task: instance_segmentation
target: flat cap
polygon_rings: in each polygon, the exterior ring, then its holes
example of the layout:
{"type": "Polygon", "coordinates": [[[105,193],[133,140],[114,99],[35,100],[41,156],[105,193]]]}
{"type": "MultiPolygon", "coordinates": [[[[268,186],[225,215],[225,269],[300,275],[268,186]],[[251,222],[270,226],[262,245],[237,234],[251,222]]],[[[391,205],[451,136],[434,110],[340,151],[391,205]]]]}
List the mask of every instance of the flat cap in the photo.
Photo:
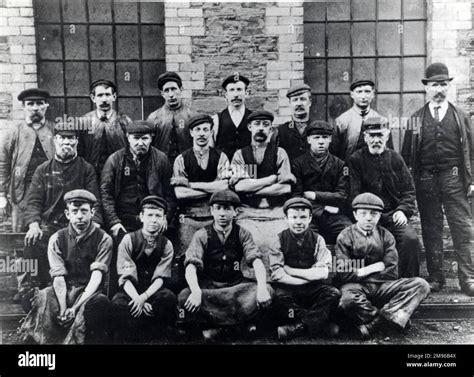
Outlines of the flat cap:
{"type": "Polygon", "coordinates": [[[287,213],[288,209],[293,208],[306,208],[312,211],[312,206],[311,202],[307,199],[302,197],[295,197],[286,201],[283,206],[283,210],[285,214],[287,213]]]}
{"type": "Polygon", "coordinates": [[[43,89],[37,88],[32,88],[24,90],[18,95],[17,99],[20,101],[30,100],[37,99],[46,100],[50,95],[48,91],[43,89]]]}
{"type": "Polygon", "coordinates": [[[216,203],[226,203],[234,205],[234,207],[239,206],[240,206],[241,202],[239,196],[234,192],[228,189],[224,190],[218,191],[212,194],[209,201],[209,205],[212,205],[216,203]]]}
{"type": "Polygon", "coordinates": [[[152,123],[142,120],[135,120],[126,125],[126,132],[129,134],[155,134],[155,129],[152,123]]]}
{"type": "Polygon", "coordinates": [[[428,82],[435,81],[450,81],[454,78],[449,76],[449,72],[447,67],[444,63],[436,62],[438,63],[433,63],[426,68],[425,73],[425,78],[421,79],[422,83],[426,85],[428,82]]]}
{"type": "Polygon", "coordinates": [[[274,116],[273,113],[270,112],[265,110],[259,110],[252,112],[248,117],[247,122],[248,120],[248,123],[252,122],[254,120],[268,120],[272,121],[274,120],[274,116]]]}
{"type": "Polygon", "coordinates": [[[227,85],[231,83],[236,83],[240,81],[242,81],[245,85],[247,87],[251,81],[246,77],[237,73],[236,74],[229,76],[223,81],[222,86],[225,90],[227,86],[227,85]]]}
{"type": "Polygon", "coordinates": [[[162,208],[166,214],[168,207],[166,200],[158,196],[152,195],[149,196],[145,197],[141,202],[140,206],[143,211],[145,205],[154,206],[158,208],[162,208]]]}
{"type": "Polygon", "coordinates": [[[353,82],[350,86],[350,91],[352,91],[356,88],[362,86],[369,85],[373,87],[371,88],[375,88],[375,84],[372,80],[368,79],[361,79],[363,80],[358,80],[353,82]]]}
{"type": "Polygon", "coordinates": [[[286,95],[288,99],[294,96],[299,95],[305,92],[311,92],[311,88],[309,85],[305,84],[299,84],[297,85],[291,86],[286,95]]]}
{"type": "Polygon", "coordinates": [[[180,87],[182,87],[182,80],[180,76],[175,72],[168,71],[160,75],[159,76],[157,80],[157,85],[160,91],[161,90],[162,90],[164,85],[168,82],[170,81],[174,82],[180,87]]]}
{"type": "Polygon", "coordinates": [[[64,196],[64,202],[67,203],[72,201],[89,203],[93,205],[94,204],[95,204],[97,200],[94,194],[86,190],[82,189],[76,189],[66,193],[64,196]]]}
{"type": "Polygon", "coordinates": [[[333,126],[329,124],[330,123],[323,121],[317,120],[310,123],[307,130],[307,136],[314,135],[333,135],[333,126]]]}
{"type": "Polygon", "coordinates": [[[74,122],[67,122],[59,121],[54,124],[54,135],[69,136],[78,136],[75,126],[74,122]]]}
{"type": "Polygon", "coordinates": [[[90,85],[90,92],[92,92],[93,91],[95,87],[100,86],[109,87],[113,88],[114,93],[115,92],[117,91],[116,86],[112,81],[105,79],[100,79],[93,81],[90,85]]]}
{"type": "Polygon", "coordinates": [[[384,209],[384,204],[382,200],[377,196],[371,193],[368,192],[357,195],[353,200],[352,205],[353,210],[362,209],[371,209],[381,211],[384,209]]]}
{"type": "Polygon", "coordinates": [[[363,132],[372,133],[380,133],[386,130],[388,130],[388,121],[386,118],[382,117],[372,117],[365,119],[362,124],[362,130],[363,132]]]}
{"type": "Polygon", "coordinates": [[[190,130],[199,125],[205,123],[210,123],[212,129],[213,125],[213,120],[211,116],[204,114],[200,114],[192,117],[188,120],[188,127],[190,130]]]}

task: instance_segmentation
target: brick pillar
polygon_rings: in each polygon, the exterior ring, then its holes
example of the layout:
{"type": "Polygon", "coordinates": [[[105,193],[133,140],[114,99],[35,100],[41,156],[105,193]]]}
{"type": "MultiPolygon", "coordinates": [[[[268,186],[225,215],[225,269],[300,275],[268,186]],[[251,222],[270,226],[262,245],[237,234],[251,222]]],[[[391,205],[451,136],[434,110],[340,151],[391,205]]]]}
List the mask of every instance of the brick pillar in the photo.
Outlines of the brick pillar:
{"type": "Polygon", "coordinates": [[[221,83],[228,75],[238,72],[250,78],[251,95],[247,103],[249,108],[264,108],[277,114],[276,124],[288,119],[290,114],[286,92],[291,85],[303,82],[304,71],[303,62],[303,3],[180,3],[167,1],[165,5],[166,69],[179,72],[183,79],[184,93],[187,98],[193,97],[195,109],[208,113],[214,113],[224,108],[226,103],[221,94],[221,83]]]}
{"type": "Polygon", "coordinates": [[[472,21],[471,0],[430,0],[428,4],[430,14],[428,31],[428,62],[443,62],[449,67],[450,75],[455,78],[452,83],[452,87],[449,94],[449,100],[457,104],[466,111],[469,111],[469,98],[471,94],[470,73],[470,58],[466,49],[469,39],[468,35],[472,27],[472,21]]]}
{"type": "Polygon", "coordinates": [[[19,93],[26,88],[37,86],[36,55],[35,35],[32,0],[0,0],[0,113],[1,124],[0,128],[11,125],[24,117],[20,104],[16,99],[19,93]]]}

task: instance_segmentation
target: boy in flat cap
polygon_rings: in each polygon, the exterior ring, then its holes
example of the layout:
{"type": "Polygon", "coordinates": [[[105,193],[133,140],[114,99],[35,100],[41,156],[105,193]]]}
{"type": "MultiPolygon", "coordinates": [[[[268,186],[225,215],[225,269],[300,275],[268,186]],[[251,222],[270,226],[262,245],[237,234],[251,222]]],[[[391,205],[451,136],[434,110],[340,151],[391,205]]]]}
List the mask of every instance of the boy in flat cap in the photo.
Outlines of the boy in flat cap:
{"type": "Polygon", "coordinates": [[[334,244],[339,233],[346,227],[352,224],[349,218],[343,213],[346,205],[346,201],[349,193],[349,177],[348,170],[343,161],[331,154],[329,148],[333,134],[333,126],[323,121],[313,121],[307,131],[307,143],[311,146],[308,151],[293,162],[292,171],[297,180],[296,186],[293,191],[293,196],[301,196],[309,200],[313,204],[312,217],[312,227],[322,235],[327,243],[334,244]]]}
{"type": "MultiPolygon", "coordinates": [[[[165,154],[157,149],[151,146],[155,129],[149,121],[134,121],[127,125],[126,134],[128,142],[126,147],[112,154],[107,160],[102,172],[100,185],[106,225],[116,239],[120,240],[126,233],[138,230],[142,226],[138,216],[140,212],[140,202],[149,195],[156,195],[165,198],[169,204],[170,211],[174,211],[175,205],[174,195],[170,186],[171,166],[165,154]]],[[[172,219],[172,212],[168,212],[168,220],[172,219]]],[[[163,225],[167,229],[167,220],[163,225]]]]}
{"type": "Polygon", "coordinates": [[[443,208],[450,229],[458,266],[458,278],[462,293],[470,296],[474,296],[474,266],[471,255],[472,229],[472,213],[468,199],[473,190],[472,173],[474,166],[474,141],[471,117],[446,99],[453,78],[449,76],[448,67],[442,63],[434,63],[426,68],[425,77],[421,80],[424,85],[429,101],[412,115],[405,134],[402,155],[415,178],[416,194],[421,219],[423,242],[426,252],[429,280],[432,291],[440,291],[446,283],[443,268],[443,208]]]}
{"type": "Polygon", "coordinates": [[[416,210],[415,191],[413,179],[402,157],[396,152],[386,147],[389,133],[387,119],[378,117],[365,120],[363,124],[364,139],[367,145],[353,154],[348,161],[350,184],[350,201],[362,192],[370,192],[380,197],[384,203],[384,209],[380,220],[381,224],[391,232],[396,240],[399,259],[399,270],[400,277],[412,277],[419,276],[419,269],[421,249],[421,244],[415,231],[409,220],[416,210]]]}
{"type": "Polygon", "coordinates": [[[186,280],[189,286],[179,294],[178,299],[180,310],[178,318],[185,322],[194,322],[202,325],[204,338],[210,339],[220,331],[222,326],[247,325],[257,314],[259,309],[263,309],[269,306],[271,302],[271,288],[266,283],[266,271],[261,259],[262,255],[256,246],[249,231],[237,225],[234,221],[236,209],[240,204],[239,197],[233,192],[229,190],[223,190],[213,194],[210,199],[211,213],[214,219],[213,223],[201,229],[196,232],[186,253],[185,263],[186,269],[186,280]],[[242,260],[254,269],[256,282],[246,279],[242,273],[241,264],[242,260]]]}
{"type": "Polygon", "coordinates": [[[274,311],[278,322],[283,325],[278,327],[277,335],[280,340],[287,340],[295,336],[305,333],[313,337],[323,333],[334,336],[338,334],[338,326],[329,322],[330,314],[337,308],[340,296],[340,292],[334,287],[325,283],[332,265],[332,257],[323,238],[316,232],[310,228],[312,208],[312,204],[305,198],[292,198],[285,202],[283,207],[288,228],[278,234],[270,248],[270,265],[272,284],[275,291],[275,302],[274,311]]]}
{"type": "Polygon", "coordinates": [[[112,153],[126,146],[125,127],[132,121],[128,116],[114,109],[114,104],[117,99],[117,90],[115,84],[111,81],[104,79],[99,79],[91,83],[90,88],[90,98],[94,105],[94,110],[82,116],[80,120],[80,124],[81,130],[78,150],[80,156],[93,165],[96,170],[99,179],[106,160],[112,153]]]}
{"type": "Polygon", "coordinates": [[[77,189],[68,192],[63,196],[66,207],[64,212],[69,222],[68,226],[53,234],[49,241],[47,254],[51,268],[49,273],[53,279],[53,286],[36,292],[33,302],[33,307],[22,326],[21,331],[26,342],[31,339],[39,344],[58,343],[71,344],[94,343],[103,342],[106,335],[109,302],[107,298],[102,292],[104,278],[108,271],[112,253],[112,240],[110,236],[93,224],[94,206],[97,201],[94,194],[86,190],[77,189]]]}
{"type": "Polygon", "coordinates": [[[161,94],[165,101],[163,105],[148,116],[147,121],[155,125],[153,146],[166,154],[171,164],[173,164],[175,159],[179,154],[192,147],[192,141],[187,124],[190,118],[195,114],[190,105],[182,98],[183,90],[182,80],[178,74],[174,72],[165,72],[158,77],[157,84],[161,94]]]}
{"type": "Polygon", "coordinates": [[[252,112],[248,117],[248,129],[251,134],[251,144],[235,152],[231,165],[234,173],[231,179],[231,185],[235,186],[235,191],[241,195],[243,204],[255,208],[272,208],[282,206],[287,196],[291,191],[291,185],[297,182],[291,171],[288,156],[283,148],[279,148],[271,139],[273,130],[272,125],[274,117],[272,113],[264,110],[252,112]],[[253,167],[252,172],[248,167],[253,167]]]}
{"type": "Polygon", "coordinates": [[[118,249],[117,269],[119,277],[120,292],[116,293],[112,300],[112,314],[114,321],[114,335],[116,340],[123,341],[145,341],[167,327],[175,324],[177,299],[174,293],[164,287],[164,283],[171,277],[171,266],[173,258],[173,245],[162,233],[163,223],[166,219],[167,203],[163,198],[156,196],[146,196],[141,203],[140,221],[144,224],[141,229],[127,234],[122,240],[118,249]]]}
{"type": "Polygon", "coordinates": [[[249,94],[248,89],[250,80],[246,77],[237,73],[228,77],[223,81],[222,86],[225,92],[225,96],[227,103],[227,108],[213,116],[214,128],[213,140],[215,148],[224,152],[227,156],[231,161],[236,150],[244,147],[250,144],[251,136],[247,127],[248,121],[248,117],[251,112],[246,106],[245,101],[249,94]]]}
{"type": "Polygon", "coordinates": [[[290,88],[286,95],[289,101],[292,119],[285,123],[278,126],[278,131],[275,136],[277,141],[277,144],[286,151],[291,163],[298,157],[305,153],[309,149],[309,145],[307,142],[307,128],[310,122],[310,110],[312,102],[311,88],[306,84],[298,84],[290,88]]]}
{"type": "MultiPolygon", "coordinates": [[[[77,150],[78,140],[75,132],[67,124],[59,123],[55,125],[55,134],[54,138],[55,150],[54,158],[41,164],[34,173],[26,201],[27,207],[25,214],[25,222],[28,227],[25,239],[24,257],[38,261],[38,276],[28,276],[22,288],[26,291],[30,288],[37,286],[44,288],[50,281],[48,274],[49,268],[46,253],[49,237],[57,231],[67,226],[67,217],[64,211],[66,207],[62,199],[64,194],[74,189],[83,189],[93,193],[96,198],[100,198],[97,177],[93,166],[82,158],[77,156],[77,150]]],[[[93,220],[97,226],[102,225],[101,205],[97,200],[94,204],[93,220]]],[[[27,311],[29,306],[28,294],[23,297],[23,305],[27,311]]]]}
{"type": "Polygon", "coordinates": [[[378,224],[384,209],[384,203],[382,199],[372,193],[362,193],[356,197],[352,203],[354,213],[357,223],[343,230],[338,237],[336,247],[336,256],[338,260],[343,262],[360,261],[358,265],[363,263],[364,267],[338,273],[338,277],[342,283],[341,292],[340,308],[349,321],[358,336],[364,339],[369,338],[378,328],[390,326],[400,329],[407,328],[410,317],[425,298],[429,295],[430,289],[428,283],[420,277],[406,278],[398,278],[398,256],[393,235],[386,229],[378,224]]]}
{"type": "MultiPolygon", "coordinates": [[[[46,120],[49,93],[45,90],[37,88],[33,88],[22,91],[17,98],[22,104],[25,119],[15,127],[7,129],[0,142],[0,209],[5,208],[9,201],[12,209],[12,232],[24,232],[26,228],[25,220],[26,202],[27,193],[35,171],[37,167],[54,156],[54,127],[52,123],[46,120]]],[[[21,286],[26,274],[18,274],[18,292],[13,299],[19,301],[22,295],[21,286]]]]}
{"type": "MultiPolygon", "coordinates": [[[[375,85],[373,81],[368,79],[362,79],[353,82],[350,86],[350,95],[353,101],[353,106],[348,110],[336,118],[336,122],[335,133],[331,145],[331,152],[343,161],[347,161],[353,153],[361,148],[365,145],[362,129],[362,123],[366,118],[382,116],[370,107],[375,95],[375,85]]],[[[392,148],[391,139],[387,145],[392,148]]]]}

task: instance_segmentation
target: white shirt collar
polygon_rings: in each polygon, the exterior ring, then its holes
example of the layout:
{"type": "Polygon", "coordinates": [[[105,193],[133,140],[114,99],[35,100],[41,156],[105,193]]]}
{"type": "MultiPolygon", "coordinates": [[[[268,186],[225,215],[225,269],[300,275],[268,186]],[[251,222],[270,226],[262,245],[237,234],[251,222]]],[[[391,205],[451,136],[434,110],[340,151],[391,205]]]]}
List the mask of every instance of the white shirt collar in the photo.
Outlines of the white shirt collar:
{"type": "MultiPolygon", "coordinates": [[[[109,121],[111,119],[114,113],[114,109],[112,108],[106,113],[105,114],[105,115],[109,121]]],[[[97,108],[96,113],[98,118],[100,119],[102,116],[102,114],[100,110],[98,109],[97,108]]]]}
{"type": "Polygon", "coordinates": [[[234,107],[228,106],[228,109],[229,113],[237,113],[243,115],[245,112],[245,104],[238,109],[234,107]]]}
{"type": "Polygon", "coordinates": [[[430,112],[433,118],[435,118],[435,107],[441,107],[438,109],[439,119],[440,120],[442,120],[446,114],[449,106],[449,104],[447,100],[446,100],[441,103],[436,103],[430,102],[429,105],[430,112]]]}

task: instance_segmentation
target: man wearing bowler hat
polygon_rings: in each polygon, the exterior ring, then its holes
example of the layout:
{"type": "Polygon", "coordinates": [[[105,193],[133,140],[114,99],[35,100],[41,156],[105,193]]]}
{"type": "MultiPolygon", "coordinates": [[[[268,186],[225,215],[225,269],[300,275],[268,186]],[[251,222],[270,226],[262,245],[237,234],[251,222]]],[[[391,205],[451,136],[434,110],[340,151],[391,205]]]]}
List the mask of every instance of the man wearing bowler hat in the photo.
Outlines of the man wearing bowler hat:
{"type": "Polygon", "coordinates": [[[158,77],[157,84],[161,94],[165,101],[164,105],[150,114],[146,120],[154,125],[154,137],[153,146],[166,154],[171,164],[173,164],[176,157],[181,153],[192,146],[192,141],[187,124],[189,120],[194,114],[190,105],[182,98],[183,88],[181,77],[176,72],[165,72],[158,77]]]}
{"type": "Polygon", "coordinates": [[[432,291],[440,291],[446,283],[443,268],[443,209],[446,216],[452,238],[458,266],[458,277],[461,291],[470,296],[474,296],[474,267],[471,254],[472,216],[468,198],[472,192],[472,171],[474,164],[474,139],[470,116],[447,100],[450,83],[453,79],[449,74],[447,66],[442,63],[433,63],[426,68],[425,77],[421,80],[424,85],[429,101],[412,115],[405,135],[402,153],[415,178],[416,194],[421,220],[423,241],[426,252],[429,281],[432,291]]]}
{"type": "Polygon", "coordinates": [[[244,147],[250,144],[251,139],[250,132],[247,127],[248,121],[248,117],[251,112],[246,106],[245,101],[249,94],[248,89],[250,80],[246,77],[238,73],[229,76],[223,81],[222,86],[225,92],[225,97],[228,105],[226,109],[213,116],[214,126],[214,131],[213,140],[215,148],[224,152],[231,161],[236,150],[244,147]]]}
{"type": "Polygon", "coordinates": [[[289,89],[286,96],[289,100],[290,107],[292,114],[292,119],[284,124],[278,126],[278,131],[275,136],[277,141],[277,144],[286,151],[291,163],[293,163],[295,159],[303,154],[309,149],[309,145],[307,142],[307,129],[310,122],[310,110],[312,102],[311,88],[306,84],[298,84],[289,89]]]}
{"type": "Polygon", "coordinates": [[[125,127],[132,121],[128,116],[114,109],[114,105],[117,99],[117,90],[115,85],[112,81],[104,79],[98,79],[91,83],[90,88],[90,98],[94,105],[94,110],[82,116],[78,125],[80,138],[78,147],[79,155],[83,157],[95,167],[99,179],[106,160],[112,153],[126,146],[125,127]]]}
{"type": "Polygon", "coordinates": [[[353,154],[349,159],[347,164],[349,169],[350,185],[350,200],[364,192],[369,192],[378,196],[384,201],[384,207],[380,221],[381,225],[387,229],[394,235],[399,256],[399,277],[408,278],[419,276],[419,268],[421,249],[421,244],[413,227],[409,222],[410,217],[416,212],[415,191],[414,182],[409,170],[400,154],[386,147],[389,135],[388,122],[385,118],[378,117],[365,119],[362,130],[367,145],[353,154]]]}
{"type": "Polygon", "coordinates": [[[348,170],[343,161],[329,153],[329,147],[333,134],[333,126],[324,121],[313,121],[306,130],[307,139],[310,149],[292,163],[292,171],[298,181],[291,195],[305,197],[313,204],[312,217],[312,227],[320,233],[328,244],[335,244],[337,236],[343,229],[351,224],[350,219],[343,213],[349,192],[349,177],[348,170]]]}

